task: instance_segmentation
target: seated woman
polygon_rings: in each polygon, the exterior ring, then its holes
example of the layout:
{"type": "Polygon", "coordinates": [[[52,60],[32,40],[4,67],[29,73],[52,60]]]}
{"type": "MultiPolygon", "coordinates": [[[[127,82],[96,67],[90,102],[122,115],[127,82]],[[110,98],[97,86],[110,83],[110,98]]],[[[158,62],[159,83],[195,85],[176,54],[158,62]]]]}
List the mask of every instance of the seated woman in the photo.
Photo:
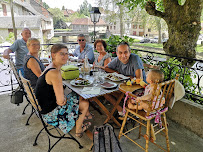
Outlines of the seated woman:
{"type": "MultiPolygon", "coordinates": [[[[110,54],[108,54],[105,50],[107,46],[106,42],[103,40],[96,40],[94,44],[94,46],[99,53],[99,55],[97,56],[95,56],[95,60],[93,64],[94,67],[98,67],[102,69],[104,69],[108,63],[112,62],[111,61],[111,57],[110,54]]],[[[114,92],[113,95],[107,94],[104,95],[104,98],[114,105],[115,105],[117,98],[116,100],[115,95],[116,97],[120,94],[118,92],[114,92]]],[[[122,116],[122,107],[120,106],[119,105],[117,109],[120,116],[121,114],[122,116]]]]}
{"type": "Polygon", "coordinates": [[[106,42],[103,40],[96,40],[94,44],[94,45],[95,48],[98,52],[100,54],[95,56],[95,60],[93,64],[95,66],[93,67],[98,67],[104,69],[106,65],[110,62],[111,62],[111,58],[110,54],[108,54],[105,50],[107,46],[106,42]]]}
{"type": "Polygon", "coordinates": [[[42,71],[44,71],[45,68],[42,62],[39,60],[38,53],[40,49],[40,43],[38,39],[34,38],[29,38],[27,42],[27,46],[29,51],[27,55],[25,56],[24,67],[24,75],[26,79],[30,80],[32,88],[35,89],[35,88],[37,81],[38,77],[41,75],[42,71]]]}
{"type": "Polygon", "coordinates": [[[65,45],[61,44],[56,44],[52,46],[51,51],[52,63],[48,66],[47,66],[45,70],[42,74],[38,79],[36,86],[35,93],[42,110],[41,113],[43,114],[43,118],[47,123],[60,128],[65,134],[69,132],[75,125],[76,123],[76,136],[78,137],[82,137],[83,133],[91,124],[90,122],[83,124],[85,117],[86,116],[90,115],[88,108],[89,108],[89,102],[80,98],[80,102],[78,101],[79,97],[74,93],[72,92],[70,93],[66,96],[64,96],[64,92],[61,73],[61,69],[62,65],[66,64],[68,59],[68,49],[65,45]],[[78,109],[79,109],[81,114],[80,114],[78,118],[78,109]],[[79,103],[79,107],[78,106],[79,103]]]}

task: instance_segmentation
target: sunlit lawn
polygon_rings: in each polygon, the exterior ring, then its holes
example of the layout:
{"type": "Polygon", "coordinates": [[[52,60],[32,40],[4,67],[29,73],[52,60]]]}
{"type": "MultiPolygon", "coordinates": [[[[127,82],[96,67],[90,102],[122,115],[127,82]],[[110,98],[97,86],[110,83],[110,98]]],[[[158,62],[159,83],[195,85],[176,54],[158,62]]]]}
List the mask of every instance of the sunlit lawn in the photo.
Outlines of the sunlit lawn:
{"type": "Polygon", "coordinates": [[[159,48],[163,48],[163,44],[153,43],[134,43],[134,45],[137,45],[149,47],[159,48]]]}
{"type": "MultiPolygon", "coordinates": [[[[159,48],[163,48],[163,44],[153,43],[133,43],[136,45],[144,46],[148,47],[159,48]]],[[[203,52],[203,46],[199,45],[197,45],[196,50],[196,51],[200,53],[201,52],[203,52]]]]}

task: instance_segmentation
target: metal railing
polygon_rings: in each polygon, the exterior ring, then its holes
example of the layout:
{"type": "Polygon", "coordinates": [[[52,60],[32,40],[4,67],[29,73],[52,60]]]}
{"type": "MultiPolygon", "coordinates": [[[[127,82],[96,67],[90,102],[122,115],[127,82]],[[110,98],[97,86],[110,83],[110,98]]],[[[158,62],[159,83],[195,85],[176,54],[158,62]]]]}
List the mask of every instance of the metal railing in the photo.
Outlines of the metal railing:
{"type": "MultiPolygon", "coordinates": [[[[199,60],[194,58],[181,57],[173,55],[170,55],[162,53],[158,53],[150,51],[143,50],[131,49],[132,51],[138,53],[141,57],[143,61],[149,64],[158,65],[160,66],[162,71],[164,72],[166,81],[167,80],[173,78],[176,74],[180,74],[179,81],[184,85],[186,92],[186,96],[184,97],[195,102],[203,105],[203,60],[199,60]],[[196,62],[192,67],[188,67],[180,64],[179,60],[181,60],[182,59],[186,59],[189,61],[196,62]],[[167,58],[171,57],[169,58],[174,57],[168,61],[167,58]]],[[[10,69],[7,61],[2,58],[2,56],[0,56],[4,63],[0,63],[0,95],[2,92],[6,92],[10,91],[9,86],[11,85],[10,81],[11,69],[10,69]]],[[[43,51],[43,57],[49,57],[50,49],[53,44],[42,44],[43,47],[44,45],[44,50],[40,52],[42,53],[43,51]]],[[[78,43],[63,43],[67,45],[70,51],[74,50],[77,44],[78,43]]],[[[9,47],[7,46],[0,46],[0,48],[3,47],[9,47]]],[[[16,79],[12,81],[16,82],[16,79]]]]}
{"type": "Polygon", "coordinates": [[[165,79],[168,80],[174,78],[176,74],[180,74],[179,80],[183,85],[185,89],[186,93],[185,98],[200,104],[203,105],[203,60],[201,60],[193,58],[183,57],[161,53],[158,53],[150,51],[134,49],[130,49],[133,51],[131,52],[137,52],[141,57],[144,63],[145,62],[149,64],[158,65],[159,65],[161,70],[163,71],[165,75],[165,79]],[[180,60],[185,60],[185,58],[189,62],[195,62],[195,64],[191,67],[182,65],[180,60]],[[167,59],[170,57],[169,61],[167,59]]]}

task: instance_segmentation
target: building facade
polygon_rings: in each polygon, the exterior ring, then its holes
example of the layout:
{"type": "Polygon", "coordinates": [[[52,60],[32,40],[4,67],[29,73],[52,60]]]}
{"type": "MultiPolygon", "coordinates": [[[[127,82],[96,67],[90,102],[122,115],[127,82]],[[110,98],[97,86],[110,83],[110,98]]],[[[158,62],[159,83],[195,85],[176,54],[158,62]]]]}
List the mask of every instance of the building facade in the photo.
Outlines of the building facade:
{"type": "MultiPolygon", "coordinates": [[[[13,0],[13,8],[14,14],[15,26],[17,30],[17,37],[21,39],[21,32],[24,27],[26,27],[30,28],[33,37],[40,39],[41,43],[43,43],[43,39],[46,38],[46,39],[50,39],[54,36],[53,21],[52,15],[42,6],[42,1],[40,0],[13,0]]],[[[0,38],[4,40],[8,36],[10,32],[13,32],[13,27],[11,15],[10,4],[7,2],[2,0],[1,2],[0,0],[0,28],[1,36],[0,38]]]]}

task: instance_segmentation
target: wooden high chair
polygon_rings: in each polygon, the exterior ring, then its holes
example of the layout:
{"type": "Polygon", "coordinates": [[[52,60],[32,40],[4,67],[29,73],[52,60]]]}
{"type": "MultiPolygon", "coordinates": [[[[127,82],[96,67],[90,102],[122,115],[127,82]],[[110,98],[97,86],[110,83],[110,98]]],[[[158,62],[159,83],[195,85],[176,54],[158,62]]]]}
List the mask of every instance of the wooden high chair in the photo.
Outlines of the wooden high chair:
{"type": "MultiPolygon", "coordinates": [[[[157,83],[154,89],[158,89],[159,94],[153,94],[151,100],[149,101],[143,101],[146,102],[149,106],[150,107],[146,110],[148,111],[140,110],[132,110],[126,107],[126,112],[119,135],[119,139],[123,136],[124,136],[130,140],[138,146],[147,152],[148,152],[149,142],[150,141],[151,142],[160,148],[165,151],[170,151],[169,143],[168,132],[166,117],[165,113],[168,111],[168,105],[174,91],[175,79],[177,80],[179,76],[180,75],[176,75],[176,78],[171,80],[160,83],[157,83]],[[141,146],[138,142],[132,139],[128,136],[130,132],[139,127],[139,134],[138,139],[141,136],[145,137],[146,143],[145,147],[141,146]],[[163,131],[165,134],[166,140],[167,150],[161,146],[156,143],[156,135],[163,131]],[[123,132],[126,122],[127,118],[130,118],[135,121],[139,124],[127,131],[123,132]],[[142,125],[146,127],[146,132],[145,134],[141,134],[141,129],[142,125]],[[165,103],[163,106],[158,100],[157,100],[159,96],[160,101],[165,98],[165,103]],[[154,121],[153,122],[151,121],[156,119],[159,123],[154,125],[154,121]],[[156,100],[153,99],[157,96],[156,100]],[[155,101],[155,103],[152,102],[155,101]],[[162,127],[159,126],[162,125],[162,127]],[[162,96],[161,94],[162,91],[162,96]]],[[[136,97],[133,93],[128,93],[129,99],[130,101],[132,98],[136,98],[136,97]]],[[[121,91],[125,93],[123,89],[121,91]]],[[[138,105],[137,103],[137,107],[138,109],[138,105]]]]}

